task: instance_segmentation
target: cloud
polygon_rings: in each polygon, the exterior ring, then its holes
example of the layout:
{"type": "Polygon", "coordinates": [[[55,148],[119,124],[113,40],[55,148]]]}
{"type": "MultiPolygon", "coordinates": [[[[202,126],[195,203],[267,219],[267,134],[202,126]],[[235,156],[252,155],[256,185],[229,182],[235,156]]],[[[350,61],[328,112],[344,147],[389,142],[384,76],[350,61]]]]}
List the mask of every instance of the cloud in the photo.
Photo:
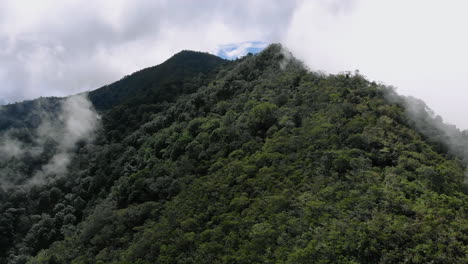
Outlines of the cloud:
{"type": "Polygon", "coordinates": [[[0,139],[0,156],[4,159],[10,159],[13,157],[20,157],[24,154],[22,143],[17,140],[6,135],[3,135],[0,139]]]}
{"type": "Polygon", "coordinates": [[[239,58],[246,55],[246,54],[250,52],[253,53],[257,53],[264,49],[268,44],[260,41],[247,41],[247,42],[227,44],[219,46],[217,54],[219,56],[226,59],[234,59],[239,58]]]}
{"type": "Polygon", "coordinates": [[[468,130],[468,120],[466,116],[468,106],[465,102],[468,94],[468,38],[463,32],[468,19],[464,12],[468,7],[468,2],[455,0],[445,1],[420,0],[408,1],[399,0],[391,1],[362,0],[360,1],[303,1],[295,11],[283,41],[288,48],[308,64],[311,69],[334,73],[342,71],[358,69],[370,79],[384,82],[398,87],[398,92],[407,95],[411,95],[424,100],[434,111],[448,121],[468,130]]]}
{"type": "Polygon", "coordinates": [[[33,114],[39,118],[39,123],[36,129],[29,130],[29,140],[20,140],[25,137],[24,130],[9,129],[0,135],[0,156],[3,158],[0,161],[0,184],[4,187],[13,186],[17,184],[24,184],[26,178],[26,185],[35,185],[42,184],[64,175],[74,155],[74,151],[77,143],[81,142],[85,143],[93,140],[95,133],[99,126],[100,117],[95,111],[86,94],[81,94],[66,98],[61,102],[57,113],[52,113],[47,111],[46,102],[42,105],[40,104],[33,109],[33,114]],[[34,170],[22,173],[22,169],[15,168],[11,168],[10,165],[19,164],[23,162],[25,166],[31,166],[31,161],[40,162],[44,162],[43,166],[34,168],[34,170]],[[14,159],[20,162],[10,164],[9,159],[14,159]]]}
{"type": "Polygon", "coordinates": [[[246,2],[238,1],[149,1],[139,0],[135,1],[109,0],[85,3],[75,0],[67,1],[51,0],[35,3],[7,0],[0,3],[1,16],[0,21],[0,100],[14,101],[36,98],[40,96],[64,96],[96,88],[119,79],[123,76],[140,69],[160,63],[175,53],[185,49],[201,50],[216,53],[221,44],[243,42],[247,39],[272,39],[286,29],[287,24],[282,23],[291,16],[294,5],[279,2],[272,4],[266,0],[258,0],[246,2]]]}
{"type": "Polygon", "coordinates": [[[59,123],[47,120],[41,124],[39,131],[41,136],[53,136],[57,144],[57,151],[47,163],[43,165],[41,170],[37,171],[33,177],[29,180],[29,184],[39,184],[47,180],[47,177],[60,177],[66,172],[73,156],[73,150],[78,142],[88,142],[93,139],[94,135],[99,124],[100,117],[95,111],[91,103],[88,99],[86,94],[82,94],[66,98],[61,107],[61,112],[59,115],[59,123]]]}
{"type": "Polygon", "coordinates": [[[465,117],[468,107],[464,101],[467,96],[468,70],[468,38],[463,34],[468,18],[464,13],[468,6],[467,1],[457,0],[440,1],[430,0],[396,1],[372,0],[322,0],[272,1],[264,0],[242,1],[215,0],[199,1],[180,0],[176,1],[106,0],[92,2],[48,0],[35,3],[12,0],[0,1],[0,100],[14,101],[52,95],[63,96],[89,90],[114,81],[139,69],[158,64],[183,49],[200,50],[231,57],[242,56],[250,40],[256,40],[266,43],[281,42],[296,56],[303,61],[313,70],[322,70],[333,73],[358,69],[370,79],[387,83],[398,87],[398,92],[420,98],[445,119],[463,128],[468,128],[468,121],[465,117]],[[231,42],[241,44],[238,48],[226,49],[231,42]]]}

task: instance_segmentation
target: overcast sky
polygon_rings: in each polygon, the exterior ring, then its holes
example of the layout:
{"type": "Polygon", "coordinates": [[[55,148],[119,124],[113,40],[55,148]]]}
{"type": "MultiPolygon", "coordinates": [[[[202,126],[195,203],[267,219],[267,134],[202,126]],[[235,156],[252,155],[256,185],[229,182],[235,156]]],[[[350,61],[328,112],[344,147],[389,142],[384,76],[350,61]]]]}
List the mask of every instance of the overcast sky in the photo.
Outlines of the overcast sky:
{"type": "Polygon", "coordinates": [[[464,103],[468,96],[468,38],[466,33],[468,2],[461,0],[309,0],[285,1],[281,0],[225,1],[216,0],[198,1],[170,0],[162,1],[114,0],[102,1],[46,0],[38,1],[0,0],[0,102],[9,102],[45,96],[63,96],[96,88],[119,79],[123,76],[140,69],[160,63],[182,49],[191,49],[232,56],[242,55],[249,47],[258,48],[264,43],[281,42],[313,70],[321,70],[331,73],[359,69],[361,73],[371,79],[395,86],[401,94],[412,95],[422,99],[447,121],[468,130],[468,103],[464,103]],[[232,47],[234,43],[240,43],[237,49],[232,47]]]}

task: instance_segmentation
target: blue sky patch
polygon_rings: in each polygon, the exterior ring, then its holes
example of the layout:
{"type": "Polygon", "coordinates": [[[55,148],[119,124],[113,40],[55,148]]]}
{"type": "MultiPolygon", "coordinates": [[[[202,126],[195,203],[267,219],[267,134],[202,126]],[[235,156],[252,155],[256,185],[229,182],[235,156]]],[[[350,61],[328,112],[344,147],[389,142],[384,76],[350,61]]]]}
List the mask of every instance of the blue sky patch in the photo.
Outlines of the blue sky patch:
{"type": "Polygon", "coordinates": [[[249,53],[249,52],[254,54],[259,52],[263,50],[268,44],[260,41],[248,41],[250,42],[233,43],[219,46],[218,50],[216,54],[216,55],[225,59],[233,60],[241,57],[244,56],[249,53]]]}

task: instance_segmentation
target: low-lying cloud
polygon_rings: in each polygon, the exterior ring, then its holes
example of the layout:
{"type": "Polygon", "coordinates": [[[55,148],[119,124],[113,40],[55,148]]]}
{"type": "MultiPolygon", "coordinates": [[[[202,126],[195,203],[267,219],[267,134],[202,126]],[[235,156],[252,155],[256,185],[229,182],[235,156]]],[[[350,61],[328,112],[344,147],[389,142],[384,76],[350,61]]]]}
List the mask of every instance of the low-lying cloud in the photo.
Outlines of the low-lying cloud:
{"type": "Polygon", "coordinates": [[[236,59],[241,57],[245,55],[250,52],[253,53],[257,53],[265,48],[268,44],[263,42],[255,41],[247,41],[247,42],[227,44],[225,45],[221,45],[216,55],[226,59],[236,59]]]}
{"type": "Polygon", "coordinates": [[[46,96],[62,96],[97,88],[142,68],[158,64],[183,49],[206,51],[216,54],[226,48],[226,44],[239,43],[238,48],[229,49],[229,55],[236,56],[245,51],[245,41],[256,40],[266,43],[280,42],[313,70],[333,73],[358,70],[370,79],[397,86],[400,93],[423,99],[437,113],[450,122],[464,129],[468,129],[468,121],[465,117],[468,107],[465,101],[468,89],[468,39],[464,33],[468,18],[465,13],[468,3],[461,0],[433,1],[421,0],[406,1],[362,0],[231,1],[225,0],[192,1],[186,0],[167,1],[121,0],[106,0],[83,3],[77,0],[66,1],[52,0],[37,2],[22,2],[14,0],[4,0],[0,4],[0,103],[4,100],[9,102],[46,96]]]}
{"type": "Polygon", "coordinates": [[[35,3],[8,0],[0,2],[0,101],[5,100],[11,102],[43,96],[64,96],[100,87],[140,69],[158,64],[183,49],[206,51],[216,54],[226,44],[260,39],[270,41],[287,28],[287,21],[292,14],[296,1],[276,1],[258,0],[246,2],[221,0],[198,1],[184,0],[179,1],[109,0],[90,2],[49,0],[35,3]]]}
{"type": "Polygon", "coordinates": [[[411,96],[404,96],[398,95],[392,87],[386,87],[385,91],[386,97],[390,102],[397,103],[405,108],[406,115],[416,128],[417,127],[419,132],[426,136],[429,141],[433,144],[438,144],[440,149],[442,149],[453,155],[456,155],[466,165],[468,165],[468,134],[455,126],[444,122],[441,116],[436,114],[424,101],[411,96]]]}
{"type": "MultiPolygon", "coordinates": [[[[39,107],[33,110],[35,115],[40,116],[40,122],[36,129],[30,132],[32,137],[27,142],[23,142],[15,136],[15,127],[4,132],[0,137],[0,154],[6,162],[0,168],[0,184],[7,188],[17,184],[26,185],[34,185],[43,184],[65,174],[74,154],[77,143],[81,142],[86,143],[92,140],[99,126],[100,117],[95,111],[86,94],[81,94],[62,99],[58,113],[54,113],[46,112],[43,108],[39,107]],[[16,160],[31,159],[38,162],[45,157],[49,158],[39,166],[38,166],[28,175],[8,167],[8,160],[12,158],[16,160]]],[[[28,160],[28,165],[32,160],[28,160]]]]}
{"type": "Polygon", "coordinates": [[[466,116],[468,106],[465,102],[468,95],[468,38],[462,33],[468,20],[464,12],[468,7],[468,2],[459,0],[439,1],[412,0],[414,1],[395,0],[391,1],[373,0],[342,1],[338,0],[320,1],[303,1],[295,11],[282,42],[313,70],[322,70],[333,73],[358,70],[370,79],[398,87],[398,93],[422,99],[437,113],[447,121],[468,130],[468,120],[466,116]]]}

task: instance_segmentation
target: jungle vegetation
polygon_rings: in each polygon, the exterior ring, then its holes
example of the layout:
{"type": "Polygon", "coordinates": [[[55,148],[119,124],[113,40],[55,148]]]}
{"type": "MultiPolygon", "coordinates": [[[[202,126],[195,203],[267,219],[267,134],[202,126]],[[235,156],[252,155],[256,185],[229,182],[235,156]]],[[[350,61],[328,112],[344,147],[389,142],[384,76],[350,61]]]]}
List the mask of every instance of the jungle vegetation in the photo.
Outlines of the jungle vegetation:
{"type": "MultiPolygon", "coordinates": [[[[206,53],[183,51],[160,65],[137,72],[109,85],[88,93],[89,98],[101,116],[101,124],[94,141],[77,145],[72,163],[64,175],[55,175],[56,180],[41,185],[0,188],[0,263],[112,263],[116,264],[185,263],[468,263],[468,192],[465,173],[467,162],[468,134],[444,123],[428,111],[423,102],[400,97],[390,87],[368,80],[360,73],[324,74],[310,71],[298,60],[284,56],[281,45],[273,44],[258,54],[228,61],[206,53]],[[418,115],[409,113],[408,102],[420,110],[418,115]]],[[[38,100],[8,105],[0,113],[0,131],[15,128],[15,136],[27,143],[33,135],[29,131],[37,125],[35,109],[42,108],[53,114],[61,98],[42,98],[38,100]]],[[[18,171],[25,178],[48,158],[42,157],[0,160],[0,167],[18,171]]]]}

